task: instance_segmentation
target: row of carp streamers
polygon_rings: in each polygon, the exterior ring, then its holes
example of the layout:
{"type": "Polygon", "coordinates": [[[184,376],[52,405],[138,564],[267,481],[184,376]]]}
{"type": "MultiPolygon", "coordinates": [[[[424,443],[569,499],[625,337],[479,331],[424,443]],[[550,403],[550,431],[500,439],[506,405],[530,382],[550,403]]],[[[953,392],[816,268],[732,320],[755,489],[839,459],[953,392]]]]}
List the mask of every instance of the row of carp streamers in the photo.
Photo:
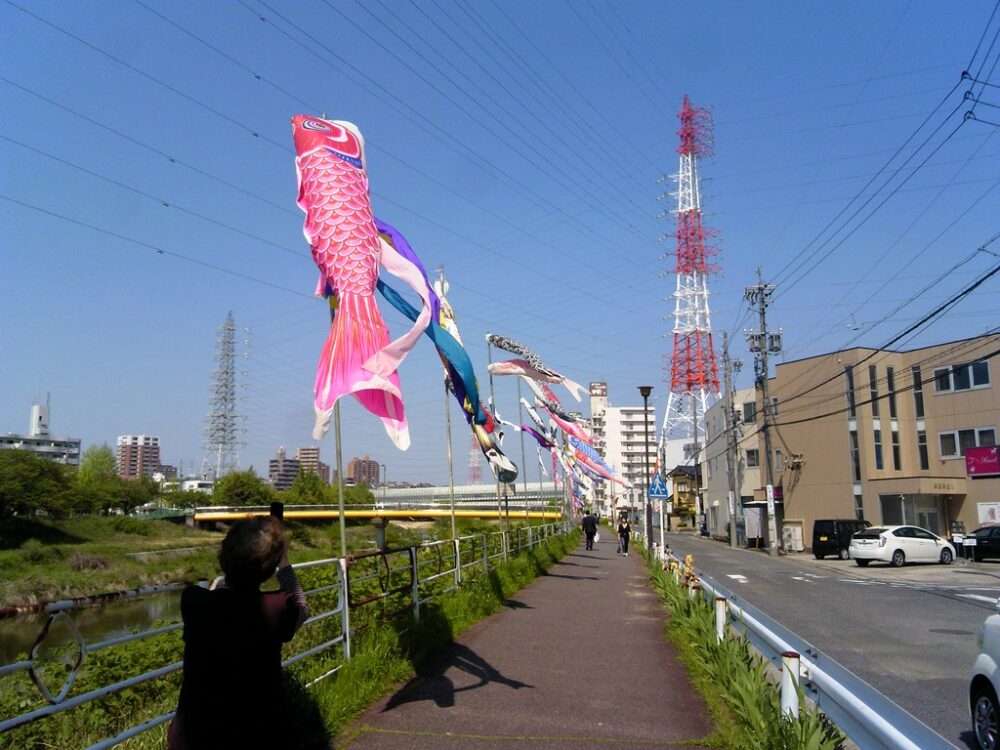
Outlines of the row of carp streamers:
{"type": "MultiPolygon", "coordinates": [[[[315,293],[329,301],[331,323],[318,363],[314,387],[314,438],[319,439],[326,433],[336,402],[349,394],[381,421],[396,447],[406,450],[411,442],[397,368],[424,334],[432,340],[443,366],[446,380],[495,476],[502,482],[513,482],[519,470],[502,452],[496,417],[481,401],[475,373],[459,333],[454,311],[446,298],[448,284],[430,283],[424,266],[402,233],[373,215],[366,169],[365,141],[357,126],[349,122],[296,115],[291,119],[298,188],[297,203],[306,214],[303,231],[320,274],[315,293]],[[414,324],[406,333],[392,341],[375,299],[375,290],[414,324]],[[416,292],[422,304],[418,310],[381,277],[380,270],[395,276],[416,292]]],[[[528,384],[536,398],[536,403],[569,438],[590,447],[593,441],[577,419],[565,411],[547,384],[561,384],[580,402],[583,387],[543,364],[538,355],[519,342],[490,333],[486,339],[493,346],[518,356],[514,359],[489,365],[491,375],[518,375],[528,384]]],[[[514,427],[528,432],[559,461],[578,486],[610,471],[593,449],[593,456],[577,447],[560,452],[556,445],[554,428],[546,428],[537,412],[529,405],[529,413],[541,432],[524,425],[514,427]]]]}

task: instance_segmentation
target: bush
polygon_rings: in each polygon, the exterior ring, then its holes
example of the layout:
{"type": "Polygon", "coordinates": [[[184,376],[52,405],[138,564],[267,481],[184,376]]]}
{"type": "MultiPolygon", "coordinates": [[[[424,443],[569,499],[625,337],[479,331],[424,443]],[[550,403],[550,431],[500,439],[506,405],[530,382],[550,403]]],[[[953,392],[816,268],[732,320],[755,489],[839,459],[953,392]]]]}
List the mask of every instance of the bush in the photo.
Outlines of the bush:
{"type": "Polygon", "coordinates": [[[34,564],[40,563],[54,556],[54,548],[48,547],[38,540],[33,538],[28,540],[21,545],[20,552],[21,557],[24,562],[34,564]]]}
{"type": "Polygon", "coordinates": [[[75,572],[80,572],[86,570],[100,570],[107,569],[109,565],[108,561],[99,555],[89,555],[75,552],[70,561],[70,567],[75,572]]]}

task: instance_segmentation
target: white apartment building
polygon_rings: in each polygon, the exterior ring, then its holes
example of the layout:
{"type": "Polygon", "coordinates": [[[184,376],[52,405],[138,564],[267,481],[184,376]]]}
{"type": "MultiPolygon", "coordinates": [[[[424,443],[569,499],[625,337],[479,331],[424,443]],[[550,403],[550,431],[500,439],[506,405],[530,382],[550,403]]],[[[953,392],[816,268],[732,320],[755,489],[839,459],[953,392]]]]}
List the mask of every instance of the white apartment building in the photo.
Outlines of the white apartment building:
{"type": "MultiPolygon", "coordinates": [[[[757,416],[755,388],[751,387],[734,392],[734,410],[737,421],[737,450],[733,459],[737,493],[733,503],[737,522],[737,539],[742,544],[749,530],[751,539],[760,536],[761,514],[754,501],[754,489],[760,486],[760,461],[756,428],[757,416]]],[[[726,433],[725,398],[709,407],[705,417],[706,435],[705,447],[701,452],[703,486],[703,504],[709,534],[728,534],[730,511],[729,495],[730,487],[726,451],[729,442],[726,433]]]]}
{"type": "Polygon", "coordinates": [[[26,450],[59,463],[79,466],[81,451],[81,441],[77,439],[51,437],[49,430],[49,405],[33,404],[31,412],[31,419],[27,435],[10,433],[0,436],[0,449],[26,450]]]}

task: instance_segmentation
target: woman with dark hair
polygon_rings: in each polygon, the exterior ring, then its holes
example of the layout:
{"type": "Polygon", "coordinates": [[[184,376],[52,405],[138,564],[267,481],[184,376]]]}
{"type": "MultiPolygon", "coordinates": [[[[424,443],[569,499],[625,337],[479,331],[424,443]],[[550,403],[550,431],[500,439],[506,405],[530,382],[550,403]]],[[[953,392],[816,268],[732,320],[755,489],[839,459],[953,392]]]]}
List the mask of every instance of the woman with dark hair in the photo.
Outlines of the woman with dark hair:
{"type": "Polygon", "coordinates": [[[281,663],[281,644],[290,640],[309,614],[304,593],[287,558],[287,544],[281,522],[272,517],[252,517],[235,522],[221,544],[218,557],[226,581],[212,591],[195,585],[182,592],[181,608],[184,625],[184,670],[177,711],[168,733],[168,750],[199,750],[203,748],[280,748],[287,733],[281,663]],[[281,590],[261,593],[260,586],[275,573],[281,590]]]}

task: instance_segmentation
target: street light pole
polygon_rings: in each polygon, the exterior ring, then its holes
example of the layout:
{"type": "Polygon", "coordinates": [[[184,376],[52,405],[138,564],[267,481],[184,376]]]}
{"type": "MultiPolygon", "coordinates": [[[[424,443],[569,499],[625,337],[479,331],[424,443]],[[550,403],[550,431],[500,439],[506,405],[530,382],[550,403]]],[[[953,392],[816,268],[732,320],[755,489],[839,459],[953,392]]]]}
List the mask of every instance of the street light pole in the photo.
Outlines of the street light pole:
{"type": "Polygon", "coordinates": [[[644,432],[644,452],[643,456],[644,474],[644,531],[646,543],[648,550],[652,536],[652,510],[649,501],[649,485],[650,481],[648,459],[649,450],[648,399],[653,386],[637,386],[643,400],[644,432]]]}
{"type": "Polygon", "coordinates": [[[382,471],[382,505],[384,509],[387,501],[387,468],[385,464],[380,464],[382,471]]]}

